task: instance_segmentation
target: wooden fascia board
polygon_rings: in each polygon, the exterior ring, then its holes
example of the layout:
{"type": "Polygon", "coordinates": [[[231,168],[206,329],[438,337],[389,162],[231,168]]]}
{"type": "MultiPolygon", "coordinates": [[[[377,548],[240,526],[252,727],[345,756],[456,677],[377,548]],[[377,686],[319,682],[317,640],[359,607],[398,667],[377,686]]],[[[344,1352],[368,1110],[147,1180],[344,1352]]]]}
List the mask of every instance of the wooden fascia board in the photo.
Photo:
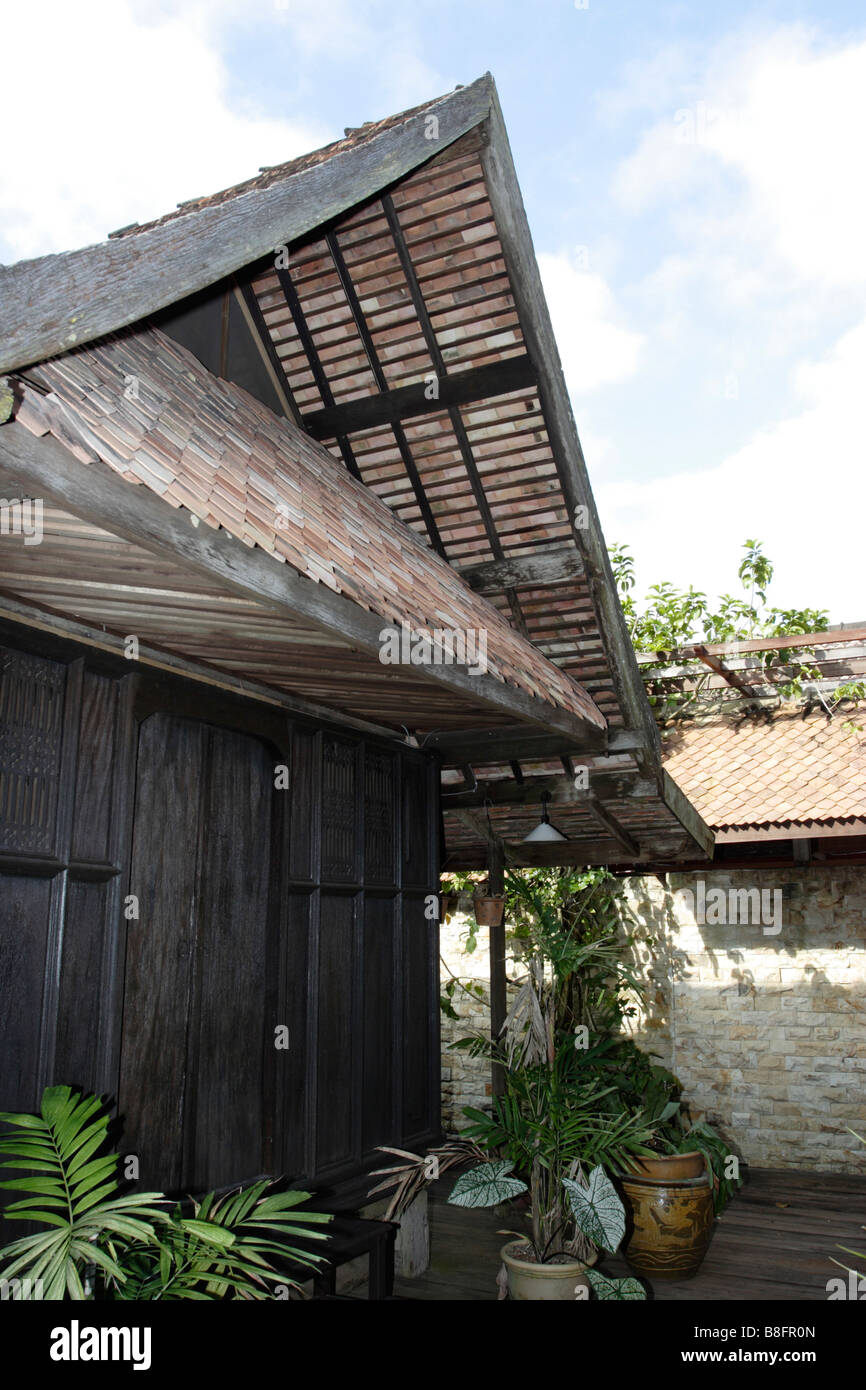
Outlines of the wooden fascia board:
{"type": "Polygon", "coordinates": [[[62,353],[138,321],[268,256],[275,248],[294,241],[382,191],[444,150],[487,118],[494,92],[492,80],[487,74],[470,85],[429,104],[403,122],[266,187],[254,189],[142,231],[82,249],[24,261],[0,271],[0,301],[3,307],[3,340],[0,346],[0,373],[27,366],[62,353]],[[431,139],[431,116],[438,120],[438,136],[431,139]]]}
{"type": "Polygon", "coordinates": [[[460,808],[482,808],[487,804],[515,809],[526,806],[538,808],[542,792],[547,792],[551,805],[569,805],[591,809],[591,793],[608,800],[637,800],[657,798],[658,790],[654,782],[640,778],[637,768],[631,772],[609,773],[588,769],[589,789],[576,788],[574,780],[564,775],[550,776],[528,776],[520,783],[507,779],[479,781],[474,789],[449,789],[449,784],[443,783],[442,790],[443,809],[447,811],[460,808]]]}
{"type": "MultiPolygon", "coordinates": [[[[388,621],[222,530],[192,523],[190,514],[163,501],[144,485],[131,485],[101,461],[83,465],[52,435],[36,436],[12,421],[0,427],[0,469],[13,488],[22,486],[32,495],[41,496],[108,531],[218,581],[224,587],[283,615],[298,616],[332,637],[378,658],[381,648],[380,635],[388,621]]],[[[472,675],[456,665],[411,667],[413,674],[459,693],[463,697],[575,741],[590,750],[604,745],[605,730],[589,720],[550,704],[488,674],[472,675]]]]}
{"type": "Polygon", "coordinates": [[[704,851],[712,859],[716,837],[713,831],[706,823],[678,785],[664,768],[662,770],[662,793],[665,804],[690,836],[704,851]]]}

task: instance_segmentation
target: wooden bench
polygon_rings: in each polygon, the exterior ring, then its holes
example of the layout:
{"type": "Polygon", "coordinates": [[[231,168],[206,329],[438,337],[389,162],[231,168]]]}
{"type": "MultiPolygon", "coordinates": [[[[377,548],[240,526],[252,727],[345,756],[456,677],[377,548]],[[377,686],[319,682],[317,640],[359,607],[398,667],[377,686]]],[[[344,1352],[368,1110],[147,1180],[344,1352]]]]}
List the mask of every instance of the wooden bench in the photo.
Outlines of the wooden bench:
{"type": "MultiPolygon", "coordinates": [[[[312,1278],[315,1298],[335,1297],[338,1267],[363,1256],[368,1257],[368,1300],[382,1300],[392,1297],[394,1281],[394,1248],[398,1227],[396,1223],[358,1217],[354,1211],[366,1198],[371,1179],[364,1173],[346,1184],[314,1194],[298,1209],[334,1213],[334,1219],[321,1229],[327,1236],[326,1240],[307,1240],[299,1236],[291,1238],[293,1244],[306,1252],[323,1257],[324,1263],[315,1269],[289,1260],[275,1260],[275,1266],[300,1283],[307,1282],[312,1278]]],[[[274,1181],[267,1175],[263,1174],[217,1189],[218,1197],[246,1187],[257,1181],[274,1181]]],[[[192,1215],[191,1201],[187,1198],[180,1201],[185,1214],[192,1215]]]]}

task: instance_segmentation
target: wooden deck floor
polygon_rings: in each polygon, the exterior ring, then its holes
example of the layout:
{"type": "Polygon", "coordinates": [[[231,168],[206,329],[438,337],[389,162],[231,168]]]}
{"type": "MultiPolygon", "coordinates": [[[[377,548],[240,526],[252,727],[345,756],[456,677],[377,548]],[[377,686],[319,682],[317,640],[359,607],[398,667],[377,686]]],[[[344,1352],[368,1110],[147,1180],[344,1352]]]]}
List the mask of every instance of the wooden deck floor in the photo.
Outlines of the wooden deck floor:
{"type": "MultiPolygon", "coordinates": [[[[794,1171],[752,1170],[739,1193],[716,1224],[710,1250],[696,1278],[680,1282],[656,1281],[650,1296],[657,1300],[747,1300],[827,1301],[827,1280],[842,1274],[829,1257],[846,1258],[836,1247],[840,1244],[866,1249],[862,1228],[866,1221],[866,1177],[840,1176],[794,1171]]],[[[431,1264],[425,1275],[413,1280],[397,1279],[396,1295],[419,1300],[485,1301],[497,1298],[498,1250],[506,1238],[496,1233],[507,1221],[487,1210],[468,1210],[446,1205],[451,1182],[446,1180],[431,1189],[431,1264]]],[[[623,1260],[606,1257],[602,1268],[617,1275],[629,1272],[623,1260]]]]}

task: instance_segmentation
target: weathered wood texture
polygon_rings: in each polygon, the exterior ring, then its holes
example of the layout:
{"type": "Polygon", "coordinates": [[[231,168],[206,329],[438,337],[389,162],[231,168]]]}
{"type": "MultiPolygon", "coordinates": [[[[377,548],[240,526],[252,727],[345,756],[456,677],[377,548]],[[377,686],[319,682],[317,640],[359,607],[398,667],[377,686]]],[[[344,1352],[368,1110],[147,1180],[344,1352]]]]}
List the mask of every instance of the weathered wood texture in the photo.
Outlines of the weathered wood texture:
{"type": "Polygon", "coordinates": [[[438,931],[427,905],[439,886],[435,764],[423,754],[350,734],[335,734],[246,701],[231,702],[142,671],[133,676],[95,671],[71,649],[64,660],[9,646],[0,648],[0,1038],[0,1109],[31,1109],[47,1083],[64,1082],[117,1097],[124,1153],[137,1153],[146,1188],[202,1190],[268,1171],[333,1182],[368,1164],[378,1143],[425,1144],[438,1134],[438,931]],[[275,1047],[280,1026],[288,1028],[288,1048],[275,1047]],[[275,785],[277,768],[286,767],[288,786],[275,785]]]}

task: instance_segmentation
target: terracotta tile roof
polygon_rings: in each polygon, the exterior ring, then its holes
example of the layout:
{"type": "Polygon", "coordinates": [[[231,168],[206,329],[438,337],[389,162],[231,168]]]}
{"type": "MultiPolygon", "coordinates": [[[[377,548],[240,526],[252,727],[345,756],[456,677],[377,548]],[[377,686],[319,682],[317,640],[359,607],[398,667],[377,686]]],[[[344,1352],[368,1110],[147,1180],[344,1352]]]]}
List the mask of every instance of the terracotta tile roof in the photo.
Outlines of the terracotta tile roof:
{"type": "Polygon", "coordinates": [[[845,717],[827,718],[825,713],[813,713],[804,719],[801,709],[784,709],[768,720],[717,716],[671,732],[664,740],[664,766],[708,824],[716,831],[746,827],[767,827],[866,818],[866,735],[845,729],[845,717]]]}
{"type": "Polygon", "coordinates": [[[471,591],[453,569],[397,518],[371,490],[350,476],[326,449],[233,384],[213,377],[191,354],[155,328],[119,335],[41,366],[32,375],[51,391],[45,398],[29,390],[17,419],[38,434],[47,427],[86,463],[97,456],[132,484],[143,484],[175,507],[184,506],[210,526],[224,529],[383,618],[389,625],[409,621],[412,627],[486,630],[488,674],[603,727],[605,721],[585,691],[516,631],[495,607],[471,591]]]}

